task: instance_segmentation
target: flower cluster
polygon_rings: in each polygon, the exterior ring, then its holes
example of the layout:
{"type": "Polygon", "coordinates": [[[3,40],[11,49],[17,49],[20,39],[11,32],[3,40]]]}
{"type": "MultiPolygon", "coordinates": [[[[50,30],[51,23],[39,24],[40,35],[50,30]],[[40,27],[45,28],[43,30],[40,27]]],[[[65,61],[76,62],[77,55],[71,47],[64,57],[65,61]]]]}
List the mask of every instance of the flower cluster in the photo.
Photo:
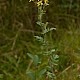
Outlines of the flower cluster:
{"type": "Polygon", "coordinates": [[[35,0],[29,0],[29,2],[33,1],[35,0]]]}
{"type": "MultiPolygon", "coordinates": [[[[40,6],[45,5],[45,6],[49,5],[48,2],[50,1],[46,0],[37,0],[37,5],[38,6],[40,6]]],[[[29,2],[33,1],[31,2],[36,2],[35,0],[29,0],[29,2]]]]}

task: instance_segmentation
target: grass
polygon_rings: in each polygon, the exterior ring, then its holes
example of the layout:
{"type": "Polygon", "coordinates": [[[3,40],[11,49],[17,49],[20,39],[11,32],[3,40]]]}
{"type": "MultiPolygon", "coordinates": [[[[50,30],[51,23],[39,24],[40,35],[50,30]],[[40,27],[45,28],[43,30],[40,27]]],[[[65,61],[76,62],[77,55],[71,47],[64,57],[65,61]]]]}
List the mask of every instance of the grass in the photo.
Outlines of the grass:
{"type": "MultiPolygon", "coordinates": [[[[33,6],[33,2],[31,6],[26,0],[21,1],[17,0],[16,2],[13,0],[13,2],[8,0],[6,1],[4,1],[2,0],[0,4],[0,80],[30,80],[30,79],[27,74],[26,75],[28,69],[34,71],[35,71],[34,65],[33,64],[29,57],[27,55],[28,52],[39,55],[41,58],[42,56],[38,53],[42,50],[41,49],[39,45],[41,44],[36,41],[35,42],[34,35],[35,35],[39,34],[40,36],[39,30],[32,20],[33,14],[37,15],[35,13],[34,11],[34,14],[32,10],[31,10],[34,5],[33,6]],[[15,2],[15,6],[14,4],[15,2]]],[[[80,28],[79,19],[76,18],[79,17],[79,12],[77,12],[74,10],[74,6],[71,11],[71,12],[75,12],[73,13],[67,14],[67,11],[68,12],[66,8],[65,9],[60,7],[59,9],[54,7],[50,8],[52,5],[53,7],[53,1],[51,1],[49,9],[46,15],[48,14],[49,15],[48,17],[44,16],[50,22],[49,26],[52,27],[56,26],[56,31],[53,30],[52,32],[47,34],[48,35],[47,38],[49,42],[49,45],[47,46],[49,49],[54,48],[58,50],[55,53],[59,55],[60,59],[59,60],[57,71],[55,71],[55,73],[57,76],[56,80],[80,80],[80,36],[80,28]],[[65,12],[65,15],[63,15],[63,12],[65,12]],[[74,16],[77,14],[78,14],[78,16],[74,16]],[[58,13],[60,12],[61,14],[58,13]],[[61,16],[61,20],[60,18],[61,16]],[[69,15],[71,16],[68,16],[69,15]]],[[[45,57],[44,56],[43,63],[40,67],[43,68],[47,63],[47,57],[45,57]]],[[[60,3],[56,1],[54,1],[54,5],[59,4],[60,6],[60,3]]],[[[36,79],[39,80],[45,80],[45,76],[44,76],[40,79],[36,79]]],[[[75,3],[74,1],[73,3],[75,3]]]]}

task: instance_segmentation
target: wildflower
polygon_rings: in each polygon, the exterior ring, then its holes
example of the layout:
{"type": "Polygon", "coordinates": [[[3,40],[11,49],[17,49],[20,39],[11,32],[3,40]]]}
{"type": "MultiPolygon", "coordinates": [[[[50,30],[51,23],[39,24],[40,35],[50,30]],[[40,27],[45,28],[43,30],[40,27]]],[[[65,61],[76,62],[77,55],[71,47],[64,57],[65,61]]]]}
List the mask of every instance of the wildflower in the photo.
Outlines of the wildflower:
{"type": "Polygon", "coordinates": [[[46,0],[38,0],[37,5],[39,6],[44,5],[48,6],[46,5],[50,5],[47,3],[50,1],[46,0]]]}
{"type": "Polygon", "coordinates": [[[38,0],[37,5],[38,6],[39,6],[43,5],[42,0],[40,1],[38,0]]]}
{"type": "Polygon", "coordinates": [[[36,2],[38,7],[39,6],[45,5],[45,6],[49,5],[48,2],[50,1],[46,0],[37,0],[37,2],[35,0],[30,0],[29,1],[29,2],[33,1],[34,2],[35,1],[35,4],[36,2]]]}
{"type": "Polygon", "coordinates": [[[47,4],[48,2],[48,0],[44,0],[44,3],[47,4]]]}
{"type": "Polygon", "coordinates": [[[34,3],[34,0],[29,0],[29,2],[33,1],[34,3]]]}
{"type": "Polygon", "coordinates": [[[48,3],[49,1],[48,0],[44,0],[45,5],[50,5],[48,3]]]}

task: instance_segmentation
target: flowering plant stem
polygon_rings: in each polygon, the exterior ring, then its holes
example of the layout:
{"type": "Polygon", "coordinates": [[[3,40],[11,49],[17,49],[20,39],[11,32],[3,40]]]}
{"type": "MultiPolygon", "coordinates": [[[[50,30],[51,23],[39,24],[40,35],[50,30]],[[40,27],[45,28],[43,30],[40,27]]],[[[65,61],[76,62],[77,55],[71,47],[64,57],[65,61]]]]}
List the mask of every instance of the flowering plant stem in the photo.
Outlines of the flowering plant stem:
{"type": "MultiPolygon", "coordinates": [[[[39,0],[37,1],[37,9],[38,9],[38,20],[37,23],[41,28],[42,29],[42,35],[43,35],[43,37],[40,37],[40,36],[35,36],[36,39],[42,43],[42,45],[40,45],[41,46],[41,51],[40,51],[42,55],[46,55],[47,58],[48,58],[47,64],[46,62],[45,69],[44,70],[40,72],[40,74],[44,74],[46,72],[47,75],[47,79],[48,77],[53,78],[54,75],[53,74],[52,64],[51,63],[54,63],[52,62],[51,57],[53,59],[52,57],[52,54],[55,51],[52,49],[52,50],[50,50],[50,51],[48,50],[48,40],[46,39],[47,34],[46,33],[53,30],[54,28],[47,28],[48,22],[45,23],[43,22],[43,16],[45,14],[45,8],[48,5],[48,0],[39,0]],[[49,66],[51,68],[50,72],[49,71],[47,71],[47,69],[46,69],[46,65],[49,66]],[[45,1],[43,2],[43,1],[45,1]]],[[[38,61],[38,56],[37,55],[34,55],[34,56],[33,55],[29,54],[30,57],[33,59],[34,62],[36,63],[36,66],[39,63],[37,62],[38,61]],[[36,59],[36,62],[35,62],[36,59]],[[33,57],[32,56],[33,56],[33,57]],[[36,62],[37,62],[37,63],[36,62]]],[[[35,75],[37,73],[37,71],[35,71],[35,75]]],[[[35,2],[34,0],[29,0],[35,2]]],[[[56,58],[56,55],[54,59],[56,58]]],[[[43,56],[44,59],[44,56],[43,56]]],[[[37,68],[38,69],[38,67],[37,68]]]]}

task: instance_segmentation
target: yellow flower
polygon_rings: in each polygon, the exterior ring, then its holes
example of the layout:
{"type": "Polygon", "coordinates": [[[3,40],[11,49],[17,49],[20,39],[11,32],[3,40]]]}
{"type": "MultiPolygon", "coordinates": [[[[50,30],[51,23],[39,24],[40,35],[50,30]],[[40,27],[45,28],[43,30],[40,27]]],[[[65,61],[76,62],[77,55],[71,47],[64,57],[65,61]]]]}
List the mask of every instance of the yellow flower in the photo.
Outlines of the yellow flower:
{"type": "Polygon", "coordinates": [[[38,0],[37,5],[39,6],[45,4],[45,5],[49,5],[48,2],[50,1],[46,0],[38,0]]]}
{"type": "MultiPolygon", "coordinates": [[[[47,3],[50,1],[46,0],[37,0],[37,5],[38,6],[40,6],[44,4],[46,5],[50,5],[47,3]]],[[[29,0],[29,2],[34,1],[32,2],[36,2],[35,0],[29,0]]]]}
{"type": "Polygon", "coordinates": [[[48,3],[48,0],[44,0],[45,3],[48,3]]]}
{"type": "Polygon", "coordinates": [[[49,1],[48,0],[44,0],[44,2],[46,5],[50,5],[48,3],[49,1]]]}
{"type": "Polygon", "coordinates": [[[33,1],[35,0],[29,0],[29,2],[33,1]]]}
{"type": "Polygon", "coordinates": [[[38,0],[37,5],[38,6],[43,5],[42,0],[40,1],[38,0]]]}

